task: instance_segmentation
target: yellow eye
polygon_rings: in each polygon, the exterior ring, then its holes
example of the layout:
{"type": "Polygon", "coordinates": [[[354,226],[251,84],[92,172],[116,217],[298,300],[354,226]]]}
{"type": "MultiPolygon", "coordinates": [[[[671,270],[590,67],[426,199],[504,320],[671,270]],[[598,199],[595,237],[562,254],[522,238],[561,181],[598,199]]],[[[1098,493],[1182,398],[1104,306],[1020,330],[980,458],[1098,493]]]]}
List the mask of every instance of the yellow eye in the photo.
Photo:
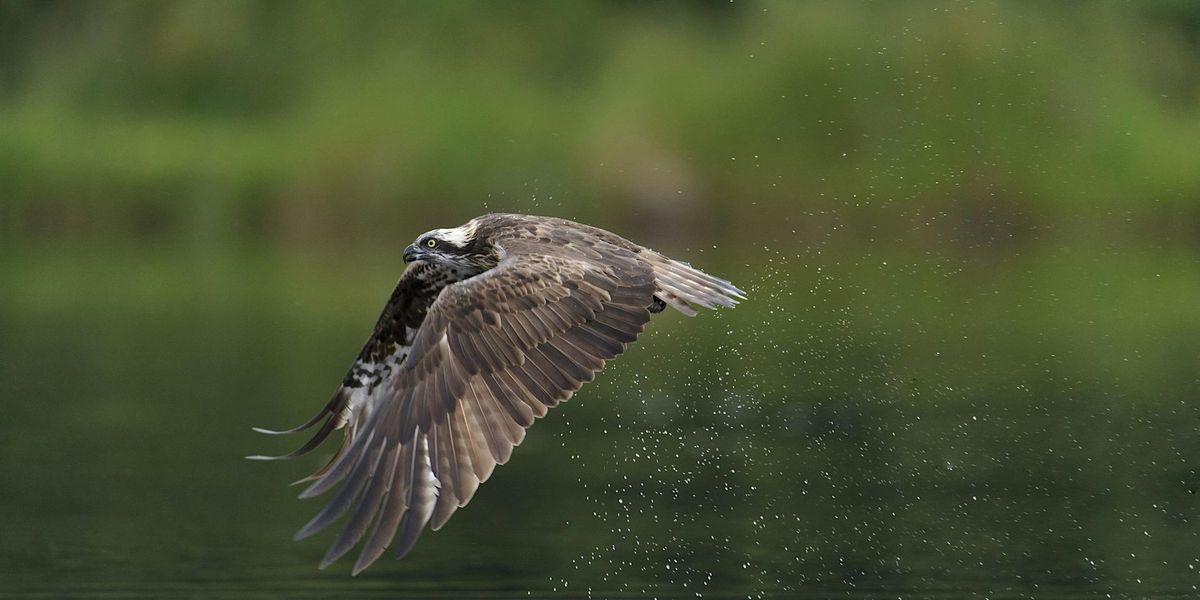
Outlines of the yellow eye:
{"type": "Polygon", "coordinates": [[[437,244],[436,240],[431,238],[426,241],[425,245],[429,248],[435,248],[437,244]]]}

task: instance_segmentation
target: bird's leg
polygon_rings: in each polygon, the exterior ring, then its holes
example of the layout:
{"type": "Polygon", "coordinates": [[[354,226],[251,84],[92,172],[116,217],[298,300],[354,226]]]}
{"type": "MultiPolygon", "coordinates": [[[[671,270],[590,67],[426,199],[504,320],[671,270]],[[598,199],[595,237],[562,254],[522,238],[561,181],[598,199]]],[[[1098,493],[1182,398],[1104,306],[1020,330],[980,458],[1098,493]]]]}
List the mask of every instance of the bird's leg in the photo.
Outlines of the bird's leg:
{"type": "Polygon", "coordinates": [[[666,305],[665,301],[654,295],[652,304],[651,304],[648,309],[650,313],[655,314],[662,312],[665,309],[666,305]]]}

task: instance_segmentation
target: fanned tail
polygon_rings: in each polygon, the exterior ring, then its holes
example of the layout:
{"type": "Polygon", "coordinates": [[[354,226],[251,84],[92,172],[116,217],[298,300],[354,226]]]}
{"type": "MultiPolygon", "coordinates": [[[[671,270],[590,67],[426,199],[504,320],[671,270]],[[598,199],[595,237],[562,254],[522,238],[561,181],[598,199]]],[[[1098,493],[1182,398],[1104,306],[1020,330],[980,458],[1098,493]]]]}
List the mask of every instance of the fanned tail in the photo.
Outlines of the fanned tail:
{"type": "Polygon", "coordinates": [[[730,282],[707,274],[685,263],[673,260],[653,251],[645,251],[642,256],[653,266],[656,286],[655,296],[685,315],[692,316],[697,315],[696,307],[712,309],[719,307],[731,307],[747,297],[745,293],[730,282]]]}

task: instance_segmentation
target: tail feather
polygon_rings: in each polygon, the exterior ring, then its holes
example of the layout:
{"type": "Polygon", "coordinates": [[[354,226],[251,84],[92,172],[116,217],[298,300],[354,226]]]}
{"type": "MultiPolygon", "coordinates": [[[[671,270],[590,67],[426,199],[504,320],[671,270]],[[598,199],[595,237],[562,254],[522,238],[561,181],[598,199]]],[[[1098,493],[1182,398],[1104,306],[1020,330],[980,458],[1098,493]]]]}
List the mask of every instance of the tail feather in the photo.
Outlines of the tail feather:
{"type": "Polygon", "coordinates": [[[644,255],[653,267],[657,286],[655,295],[668,305],[688,316],[697,315],[697,307],[703,308],[732,307],[742,300],[746,299],[746,294],[730,282],[710,275],[681,262],[670,259],[653,251],[647,251],[644,255]]]}

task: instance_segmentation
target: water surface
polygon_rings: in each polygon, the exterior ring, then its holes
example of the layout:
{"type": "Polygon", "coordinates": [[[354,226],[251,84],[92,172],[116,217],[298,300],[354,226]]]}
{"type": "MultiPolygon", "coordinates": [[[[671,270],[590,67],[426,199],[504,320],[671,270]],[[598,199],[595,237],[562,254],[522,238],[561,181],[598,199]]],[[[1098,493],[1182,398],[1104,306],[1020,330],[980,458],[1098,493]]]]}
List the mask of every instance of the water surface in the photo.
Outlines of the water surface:
{"type": "Polygon", "coordinates": [[[291,463],[253,463],[243,455],[286,451],[294,441],[255,435],[250,426],[287,426],[303,420],[324,402],[360,345],[401,266],[379,255],[329,257],[249,251],[210,256],[171,246],[107,252],[56,246],[7,249],[0,257],[1,482],[0,597],[382,598],[409,597],[897,597],[902,598],[1193,597],[1200,582],[1197,358],[1197,318],[1183,300],[1200,288],[1192,261],[1163,253],[1075,263],[1054,254],[958,261],[897,252],[824,260],[819,252],[718,255],[696,251],[695,262],[744,286],[752,299],[736,309],[689,320],[674,314],[658,316],[643,339],[568,403],[537,424],[514,456],[440,532],[427,533],[404,561],[382,560],[356,579],[349,576],[350,559],[316,570],[330,534],[295,543],[289,538],[321,504],[297,499],[287,484],[323,462],[323,453],[291,463]]]}

